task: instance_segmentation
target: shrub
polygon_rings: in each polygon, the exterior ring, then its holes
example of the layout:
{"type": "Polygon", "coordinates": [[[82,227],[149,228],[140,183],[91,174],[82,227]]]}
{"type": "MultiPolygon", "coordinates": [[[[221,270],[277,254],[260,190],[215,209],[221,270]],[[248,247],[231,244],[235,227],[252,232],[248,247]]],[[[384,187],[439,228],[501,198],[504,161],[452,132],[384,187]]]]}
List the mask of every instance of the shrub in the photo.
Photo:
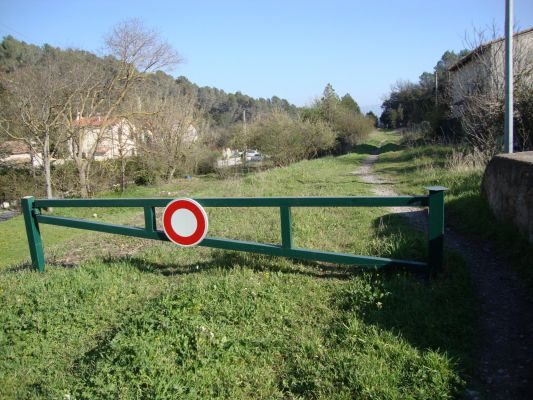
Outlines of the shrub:
{"type": "MultiPolygon", "coordinates": [[[[273,163],[278,166],[285,166],[300,160],[314,157],[323,152],[330,150],[334,146],[336,135],[328,125],[319,121],[315,122],[292,118],[286,113],[282,111],[274,111],[273,113],[259,117],[251,125],[248,134],[244,141],[250,146],[256,147],[262,152],[269,155],[273,163]]],[[[242,135],[239,139],[243,141],[242,135]]]]}

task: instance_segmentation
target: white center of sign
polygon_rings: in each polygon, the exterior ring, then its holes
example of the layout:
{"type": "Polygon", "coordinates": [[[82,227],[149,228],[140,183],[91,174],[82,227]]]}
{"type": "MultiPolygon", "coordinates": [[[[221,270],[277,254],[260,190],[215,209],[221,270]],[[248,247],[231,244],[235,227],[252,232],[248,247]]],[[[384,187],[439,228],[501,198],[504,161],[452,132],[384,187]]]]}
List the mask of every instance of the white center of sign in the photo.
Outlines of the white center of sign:
{"type": "Polygon", "coordinates": [[[176,210],[172,215],[171,222],[172,228],[176,234],[183,237],[187,237],[193,235],[197,228],[197,221],[195,216],[190,210],[183,208],[176,210]]]}

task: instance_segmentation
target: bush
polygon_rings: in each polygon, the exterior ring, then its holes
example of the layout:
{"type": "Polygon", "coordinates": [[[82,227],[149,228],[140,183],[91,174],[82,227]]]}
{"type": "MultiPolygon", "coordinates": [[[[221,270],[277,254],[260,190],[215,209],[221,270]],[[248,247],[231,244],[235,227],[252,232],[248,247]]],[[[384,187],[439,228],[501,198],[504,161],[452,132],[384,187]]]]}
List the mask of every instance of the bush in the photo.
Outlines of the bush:
{"type": "Polygon", "coordinates": [[[18,203],[21,198],[25,196],[30,195],[37,197],[42,197],[44,194],[44,180],[37,170],[35,178],[32,174],[31,169],[27,168],[14,168],[0,167],[0,201],[6,201],[18,203]]]}
{"type": "Polygon", "coordinates": [[[216,161],[219,156],[219,151],[203,149],[197,156],[196,163],[194,170],[195,173],[200,174],[206,174],[210,173],[215,172],[216,165],[216,161]]]}
{"type": "Polygon", "coordinates": [[[361,114],[356,113],[343,107],[337,107],[334,114],[331,124],[333,128],[338,134],[339,141],[352,146],[358,143],[368,136],[368,135],[374,128],[374,120],[370,117],[366,117],[361,114]]]}
{"type": "Polygon", "coordinates": [[[52,170],[52,180],[54,195],[60,197],[75,197],[79,196],[80,190],[78,172],[74,162],[72,161],[67,161],[61,165],[53,165],[52,170]]]}
{"type": "Polygon", "coordinates": [[[533,91],[523,89],[517,91],[516,101],[515,106],[517,110],[514,123],[515,127],[516,145],[522,151],[533,150],[533,91]]]}
{"type": "Polygon", "coordinates": [[[243,140],[242,135],[239,139],[245,142],[249,146],[255,147],[265,154],[271,157],[272,162],[277,166],[285,166],[297,161],[309,158],[314,157],[333,148],[335,141],[336,135],[328,125],[322,122],[303,121],[299,119],[294,119],[286,113],[281,111],[276,111],[270,114],[261,116],[252,123],[250,127],[248,137],[243,140]]]}
{"type": "Polygon", "coordinates": [[[141,186],[152,185],[157,183],[162,173],[158,167],[157,169],[157,164],[149,162],[149,157],[133,157],[130,163],[128,163],[126,171],[127,176],[131,177],[136,184],[141,186]]]}

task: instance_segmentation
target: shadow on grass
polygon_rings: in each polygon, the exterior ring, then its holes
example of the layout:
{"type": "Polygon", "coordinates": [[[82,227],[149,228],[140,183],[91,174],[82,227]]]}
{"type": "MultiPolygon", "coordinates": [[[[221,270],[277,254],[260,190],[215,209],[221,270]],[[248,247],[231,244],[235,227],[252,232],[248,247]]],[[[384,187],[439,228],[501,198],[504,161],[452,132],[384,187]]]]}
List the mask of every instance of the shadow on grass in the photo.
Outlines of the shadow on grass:
{"type": "Polygon", "coordinates": [[[395,152],[404,149],[404,146],[397,144],[392,143],[388,143],[380,147],[369,144],[360,144],[353,147],[351,153],[360,154],[372,155],[377,154],[381,154],[389,152],[395,152]]]}
{"type": "Polygon", "coordinates": [[[333,279],[347,279],[351,276],[364,272],[356,267],[346,266],[340,266],[324,263],[302,260],[294,260],[295,264],[289,265],[285,262],[281,261],[279,257],[248,253],[242,253],[234,251],[213,250],[211,259],[206,261],[187,264],[179,264],[149,261],[141,257],[132,256],[112,257],[105,258],[102,262],[106,264],[113,264],[119,262],[126,262],[130,264],[141,271],[161,274],[167,276],[182,275],[200,273],[215,269],[220,270],[230,270],[240,266],[248,268],[254,271],[262,272],[267,271],[271,272],[303,275],[320,278],[333,279]]]}
{"type": "Polygon", "coordinates": [[[387,143],[379,148],[379,153],[381,154],[390,152],[394,152],[402,150],[405,148],[403,145],[401,145],[393,143],[387,143]]]}
{"type": "Polygon", "coordinates": [[[26,271],[30,271],[34,269],[32,264],[30,263],[32,262],[21,262],[23,263],[16,264],[4,270],[6,272],[12,273],[26,271]]]}
{"type": "Polygon", "coordinates": [[[476,348],[475,337],[477,329],[476,300],[466,265],[460,256],[451,252],[445,256],[445,272],[440,277],[423,282],[404,274],[397,274],[393,277],[377,279],[374,284],[378,286],[383,296],[379,301],[362,303],[348,293],[340,298],[340,307],[344,310],[357,310],[357,314],[363,321],[402,337],[419,350],[425,351],[429,349],[441,353],[445,352],[457,365],[459,370],[465,371],[469,374],[473,373],[475,366],[474,361],[476,348]]]}
{"type": "MultiPolygon", "coordinates": [[[[394,266],[387,266],[379,268],[326,263],[306,260],[294,259],[259,254],[215,249],[210,253],[210,259],[204,261],[189,263],[161,262],[148,260],[140,256],[134,256],[126,255],[103,258],[102,262],[110,265],[115,263],[126,262],[141,271],[160,274],[168,276],[199,273],[215,269],[223,269],[230,270],[238,266],[261,272],[265,271],[281,273],[304,275],[319,278],[346,279],[370,271],[378,271],[384,274],[394,274],[400,271],[408,271],[420,276],[426,277],[428,271],[409,268],[405,268],[394,266]]],[[[409,260],[425,260],[425,254],[424,239],[411,228],[400,215],[390,214],[374,221],[374,229],[377,233],[375,244],[369,249],[371,253],[382,257],[409,260]],[[383,247],[377,244],[384,243],[383,247]]]]}
{"type": "Polygon", "coordinates": [[[377,154],[379,150],[379,147],[377,146],[372,145],[368,144],[359,144],[361,145],[357,145],[352,148],[351,153],[367,155],[377,154]]]}

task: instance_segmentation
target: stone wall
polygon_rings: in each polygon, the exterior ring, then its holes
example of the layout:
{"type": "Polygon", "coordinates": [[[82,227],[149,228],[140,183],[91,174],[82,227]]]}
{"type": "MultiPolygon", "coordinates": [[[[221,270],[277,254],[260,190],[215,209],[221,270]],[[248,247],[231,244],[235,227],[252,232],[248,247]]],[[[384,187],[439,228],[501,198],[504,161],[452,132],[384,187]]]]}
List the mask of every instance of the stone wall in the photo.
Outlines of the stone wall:
{"type": "Polygon", "coordinates": [[[495,215],[499,220],[503,221],[512,222],[527,239],[533,244],[533,151],[510,154],[501,154],[494,157],[487,166],[484,176],[482,186],[483,193],[495,215]]]}

